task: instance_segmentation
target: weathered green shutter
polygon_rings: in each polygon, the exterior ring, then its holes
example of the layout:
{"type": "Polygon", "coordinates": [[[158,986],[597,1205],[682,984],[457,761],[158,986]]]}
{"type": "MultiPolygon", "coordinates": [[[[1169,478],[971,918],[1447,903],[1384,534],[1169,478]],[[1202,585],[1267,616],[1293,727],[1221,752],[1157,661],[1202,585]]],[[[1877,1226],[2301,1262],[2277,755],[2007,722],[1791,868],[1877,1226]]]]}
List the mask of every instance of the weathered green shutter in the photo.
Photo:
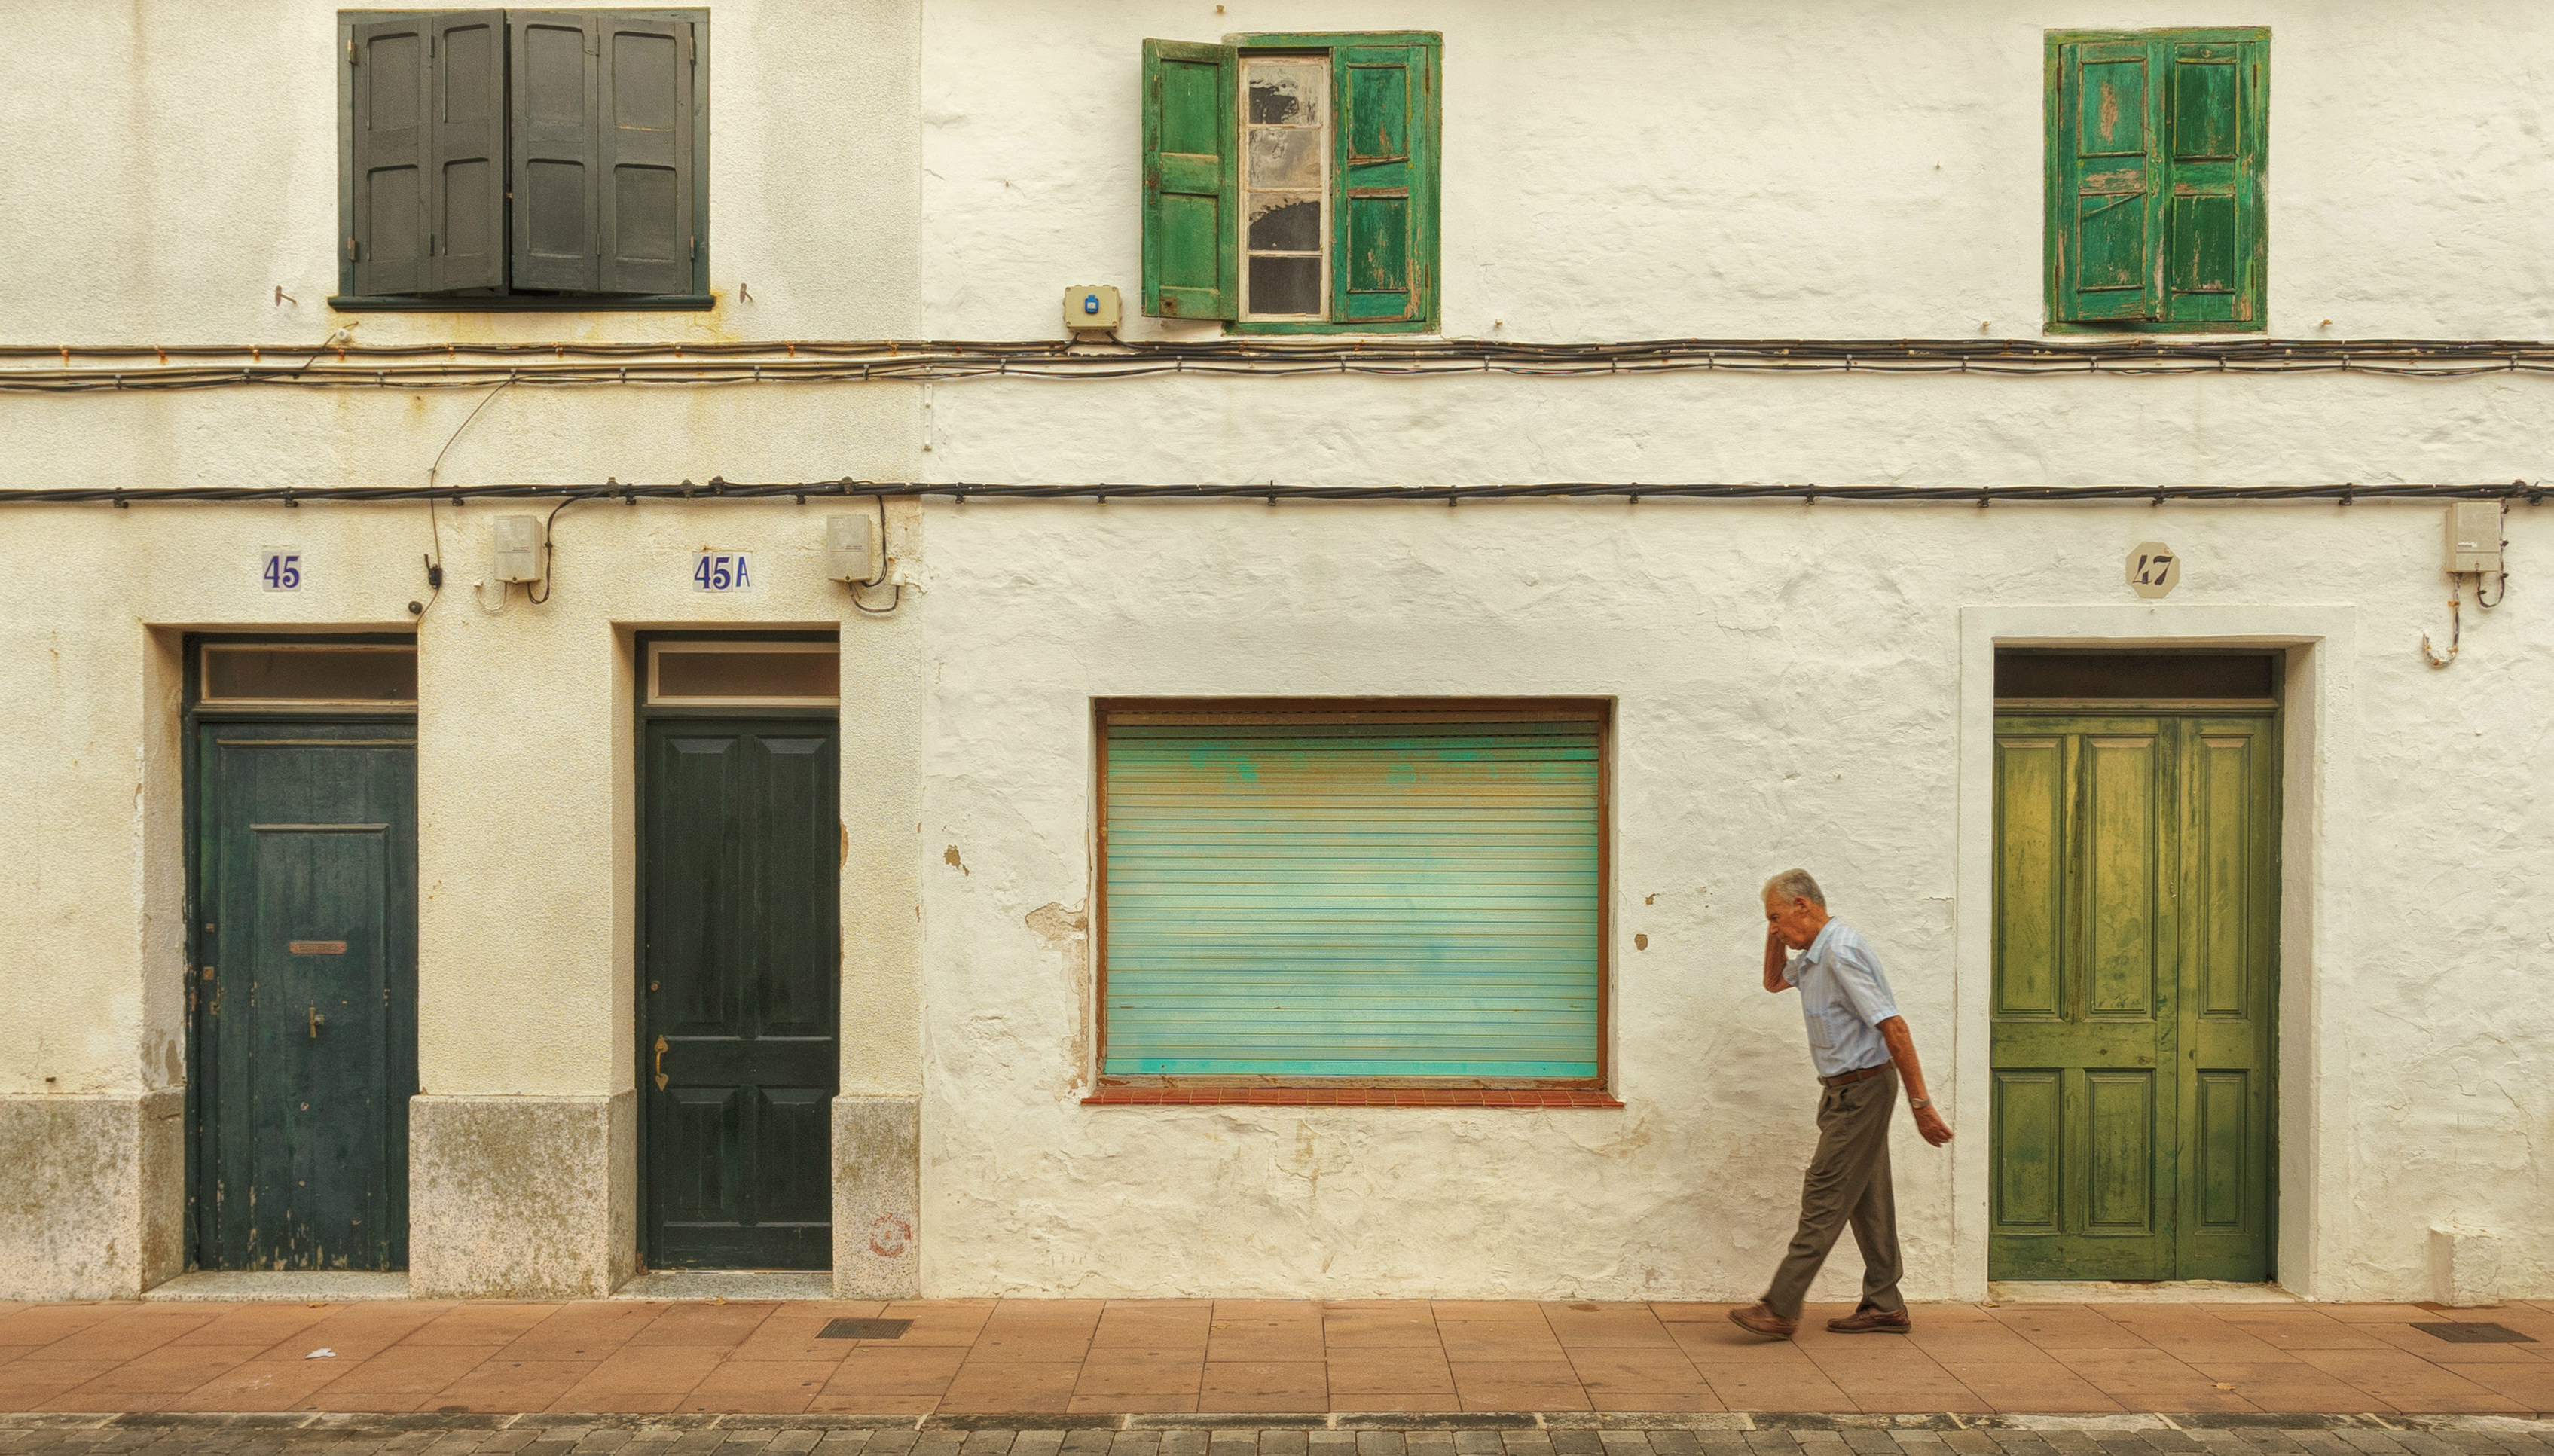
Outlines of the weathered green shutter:
{"type": "Polygon", "coordinates": [[[351,198],[350,234],[343,245],[351,255],[354,291],[360,294],[407,294],[425,289],[429,237],[427,207],[429,76],[427,17],[358,25],[352,29],[352,113],[348,128],[351,198]]]}
{"type": "Polygon", "coordinates": [[[598,133],[600,13],[592,11],[516,11],[509,12],[513,62],[513,283],[518,289],[595,290],[600,261],[598,133]]]}
{"type": "Polygon", "coordinates": [[[1333,318],[1337,321],[1404,320],[1433,317],[1438,188],[1437,48],[1423,45],[1341,46],[1333,52],[1335,110],[1333,318]]]}
{"type": "Polygon", "coordinates": [[[655,20],[628,13],[606,12],[599,15],[598,114],[599,205],[602,241],[597,287],[604,292],[649,294],[689,293],[694,285],[694,35],[689,22],[655,20]]]}
{"type": "Polygon", "coordinates": [[[2166,78],[2167,205],[2162,281],[2169,319],[2185,322],[2250,322],[2258,318],[2258,289],[2246,286],[2259,267],[2264,238],[2260,206],[2260,119],[2267,47],[2260,42],[2195,41],[2157,44],[2159,67],[2166,78]]]}
{"type": "Polygon", "coordinates": [[[1104,928],[1106,1074],[1590,1078],[1598,1076],[1600,727],[1592,721],[1403,724],[1191,723],[1110,721],[1105,740],[1104,928]]]}
{"type": "Polygon", "coordinates": [[[1143,55],[1143,180],[1142,247],[1143,308],[1148,315],[1228,320],[1238,316],[1236,53],[1232,47],[1147,39],[1143,55]]]}
{"type": "Polygon", "coordinates": [[[506,85],[505,11],[489,10],[442,13],[429,22],[431,89],[429,230],[434,243],[425,288],[426,292],[503,287],[506,264],[506,85]]]}
{"type": "Polygon", "coordinates": [[[2049,44],[2046,254],[2052,322],[2130,328],[2261,328],[2265,243],[2261,194],[2266,115],[2266,32],[2071,33],[2049,44]]]}

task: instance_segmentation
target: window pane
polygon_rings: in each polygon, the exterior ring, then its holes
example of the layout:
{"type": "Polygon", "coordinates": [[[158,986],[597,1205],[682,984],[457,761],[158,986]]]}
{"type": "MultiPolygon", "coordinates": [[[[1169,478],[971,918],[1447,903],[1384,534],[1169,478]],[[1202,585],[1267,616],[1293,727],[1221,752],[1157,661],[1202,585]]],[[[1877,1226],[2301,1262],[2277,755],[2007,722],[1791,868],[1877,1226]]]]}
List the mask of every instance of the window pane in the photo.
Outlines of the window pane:
{"type": "Polygon", "coordinates": [[[201,700],[207,702],[414,703],[418,692],[415,649],[403,646],[325,646],[209,644],[202,650],[201,700]]]}
{"type": "Polygon", "coordinates": [[[1110,717],[1105,746],[1106,1071],[1109,1075],[1510,1079],[1595,1077],[1598,1062],[1600,724],[1594,720],[1306,723],[1253,714],[1194,723],[1110,717]]]}
{"type": "Polygon", "coordinates": [[[1317,257],[1253,257],[1249,261],[1249,310],[1254,314],[1318,315],[1321,311],[1321,260],[1317,257]]]}
{"type": "Polygon", "coordinates": [[[656,647],[653,701],[661,703],[740,700],[832,703],[839,698],[839,654],[836,648],[817,644],[791,645],[764,650],[739,644],[696,647],[667,644],[656,647]]]}
{"type": "Polygon", "coordinates": [[[1245,62],[1246,121],[1252,125],[1276,125],[1315,127],[1322,125],[1324,68],[1319,61],[1285,60],[1253,60],[1245,62]]]}
{"type": "Polygon", "coordinates": [[[1254,194],[1252,198],[1247,247],[1253,250],[1316,253],[1321,249],[1321,206],[1318,194],[1254,194]]]}
{"type": "Polygon", "coordinates": [[[1250,134],[1248,183],[1253,190],[1318,188],[1322,180],[1321,132],[1289,129],[1257,129],[1250,134]]]}
{"type": "Polygon", "coordinates": [[[2074,653],[2010,650],[1996,654],[1995,696],[2008,699],[2255,700],[2271,698],[2277,693],[2273,657],[2268,654],[2092,652],[2074,653]]]}

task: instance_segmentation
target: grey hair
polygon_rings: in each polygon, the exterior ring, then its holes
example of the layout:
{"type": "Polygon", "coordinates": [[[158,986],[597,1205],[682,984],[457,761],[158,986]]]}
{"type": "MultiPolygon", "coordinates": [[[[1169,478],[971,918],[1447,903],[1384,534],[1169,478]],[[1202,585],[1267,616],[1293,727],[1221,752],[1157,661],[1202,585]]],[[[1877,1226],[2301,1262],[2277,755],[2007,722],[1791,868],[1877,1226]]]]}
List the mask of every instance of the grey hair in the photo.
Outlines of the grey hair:
{"type": "Polygon", "coordinates": [[[1792,867],[1773,876],[1765,883],[1764,894],[1771,896],[1778,896],[1787,903],[1794,899],[1804,899],[1823,910],[1827,907],[1822,891],[1815,880],[1805,869],[1792,867]]]}

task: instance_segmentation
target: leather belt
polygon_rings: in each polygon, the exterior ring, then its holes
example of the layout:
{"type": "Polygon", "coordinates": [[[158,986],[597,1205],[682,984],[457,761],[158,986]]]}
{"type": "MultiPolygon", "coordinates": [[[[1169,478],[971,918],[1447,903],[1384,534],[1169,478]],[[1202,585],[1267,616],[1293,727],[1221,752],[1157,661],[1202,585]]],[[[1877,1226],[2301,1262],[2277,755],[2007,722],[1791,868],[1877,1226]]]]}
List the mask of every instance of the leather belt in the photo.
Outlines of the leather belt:
{"type": "Polygon", "coordinates": [[[1892,1063],[1886,1061],[1870,1066],[1829,1076],[1822,1076],[1818,1078],[1821,1085],[1830,1088],[1854,1083],[1880,1074],[1891,1067],[1892,1063]]]}

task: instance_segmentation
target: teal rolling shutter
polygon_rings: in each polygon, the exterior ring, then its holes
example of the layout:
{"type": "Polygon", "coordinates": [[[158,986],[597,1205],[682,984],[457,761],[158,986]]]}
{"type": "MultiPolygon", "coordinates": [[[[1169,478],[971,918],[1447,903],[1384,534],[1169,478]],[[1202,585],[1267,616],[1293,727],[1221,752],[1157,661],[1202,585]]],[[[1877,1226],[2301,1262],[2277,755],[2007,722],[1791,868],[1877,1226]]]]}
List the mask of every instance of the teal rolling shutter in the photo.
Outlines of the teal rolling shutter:
{"type": "Polygon", "coordinates": [[[1198,726],[1141,720],[1108,724],[1105,744],[1105,1074],[1592,1079],[1598,1075],[1600,726],[1593,720],[1402,724],[1267,722],[1198,726]]]}

